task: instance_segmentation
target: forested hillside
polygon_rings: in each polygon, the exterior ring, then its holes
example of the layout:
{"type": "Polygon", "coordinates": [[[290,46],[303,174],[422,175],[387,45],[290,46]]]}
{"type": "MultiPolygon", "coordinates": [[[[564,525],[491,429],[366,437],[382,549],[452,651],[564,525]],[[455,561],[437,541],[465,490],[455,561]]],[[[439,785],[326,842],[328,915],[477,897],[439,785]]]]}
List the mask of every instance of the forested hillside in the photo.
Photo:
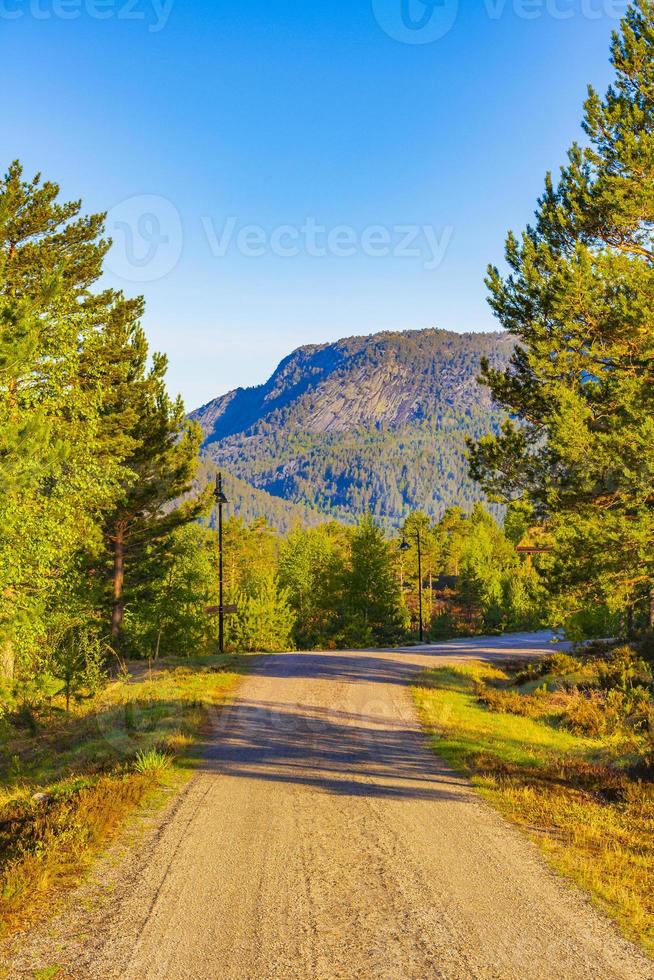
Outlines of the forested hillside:
{"type": "MultiPolygon", "coordinates": [[[[228,512],[240,518],[248,525],[254,521],[262,518],[282,534],[288,533],[293,527],[300,525],[308,527],[316,525],[324,521],[324,517],[316,510],[304,505],[293,503],[254,487],[244,481],[225,472],[223,476],[223,486],[228,502],[228,512]]],[[[213,485],[218,471],[216,464],[207,457],[200,459],[193,488],[199,490],[209,484],[213,485]]],[[[209,522],[211,527],[215,527],[215,512],[212,512],[209,522]]]]}
{"type": "Polygon", "coordinates": [[[204,430],[204,452],[224,469],[273,496],[310,507],[329,516],[349,520],[369,510],[385,523],[396,524],[414,508],[439,517],[449,505],[459,505],[468,510],[483,497],[468,475],[464,441],[497,429],[503,417],[476,379],[484,356],[498,369],[506,365],[514,344],[505,334],[461,334],[431,329],[351,338],[327,345],[301,347],[283,360],[266,385],[227,393],[192,414],[204,430]]]}

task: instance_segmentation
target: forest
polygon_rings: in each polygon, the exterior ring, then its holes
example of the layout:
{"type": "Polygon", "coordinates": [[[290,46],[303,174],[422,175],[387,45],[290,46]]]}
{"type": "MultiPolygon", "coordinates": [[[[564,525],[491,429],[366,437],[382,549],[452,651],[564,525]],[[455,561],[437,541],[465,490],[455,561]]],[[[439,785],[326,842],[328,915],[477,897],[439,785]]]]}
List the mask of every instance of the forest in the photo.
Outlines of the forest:
{"type": "Polygon", "coordinates": [[[617,81],[604,100],[592,92],[584,109],[588,147],[573,146],[558,182],[548,175],[533,226],[506,241],[506,269],[488,268],[490,302],[508,338],[498,347],[497,335],[456,337],[443,331],[380,335],[298,350],[283,362],[266,387],[233,393],[191,417],[166,388],[167,357],[151,351],[140,323],[145,300],[99,286],[110,242],[104,236],[102,214],[84,215],[80,201],[61,202],[57,185],[12,163],[0,185],[0,659],[4,704],[16,708],[84,697],[128,660],[210,653],[216,637],[217,549],[212,500],[216,463],[229,462],[225,485],[231,497],[225,539],[227,646],[231,652],[386,645],[483,632],[556,625],[572,637],[636,635],[654,626],[654,502],[653,263],[650,183],[640,180],[640,169],[653,165],[651,145],[641,138],[643,113],[651,113],[652,77],[647,16],[636,6],[612,49],[617,81]],[[303,492],[273,495],[282,478],[303,492]],[[362,376],[375,378],[374,400],[358,384],[362,376]],[[239,404],[249,429],[238,435],[239,404]]]}
{"type": "MultiPolygon", "coordinates": [[[[167,784],[172,793],[192,771],[191,753],[258,655],[291,651],[352,651],[396,647],[396,663],[418,643],[548,628],[579,644],[569,652],[524,661],[436,664],[411,682],[420,718],[440,757],[475,779],[502,812],[541,837],[542,846],[636,937],[653,946],[651,896],[654,732],[654,3],[636,0],[611,43],[614,82],[603,98],[590,88],[583,115],[584,146],[574,142],[558,175],[548,174],[531,225],[506,239],[504,259],[486,273],[490,304],[505,333],[457,337],[442,330],[379,335],[295,350],[261,388],[233,391],[193,414],[167,390],[167,357],[150,349],[141,323],[145,301],[103,285],[108,249],[103,214],[85,214],[80,201],[61,201],[58,185],[12,162],[0,183],[0,766],[0,912],[11,930],[23,928],[56,890],[76,883],[131,810],[167,784]],[[214,488],[219,471],[224,478],[223,550],[219,553],[214,488]],[[225,651],[218,649],[219,568],[224,574],[225,651]]],[[[384,729],[341,727],[330,758],[310,724],[312,786],[318,759],[327,760],[325,787],[354,758],[410,768],[407,784],[427,780],[405,719],[384,729]]],[[[281,710],[271,749],[260,734],[271,700],[253,707],[255,735],[238,777],[257,767],[258,793],[266,783],[266,761],[300,801],[302,728],[283,749],[281,710]]],[[[374,789],[376,774],[364,769],[361,781],[339,791],[338,812],[374,789]]],[[[448,773],[436,804],[444,807],[455,782],[448,773]]],[[[390,798],[388,781],[377,784],[376,807],[390,798]]],[[[371,724],[367,706],[355,723],[371,724]]]]}
{"type": "MultiPolygon", "coordinates": [[[[26,179],[19,163],[12,164],[0,186],[2,332],[0,336],[2,477],[0,560],[0,618],[4,704],[33,709],[62,693],[67,703],[88,696],[129,658],[155,659],[211,651],[217,624],[207,609],[217,602],[217,547],[212,513],[215,466],[199,456],[202,429],[166,390],[166,357],[150,353],[142,327],[143,300],[98,287],[109,242],[103,236],[103,215],[83,215],[79,202],[60,202],[57,186],[39,176],[26,179]]],[[[261,508],[274,525],[255,512],[258,492],[227,473],[232,510],[225,541],[226,601],[237,608],[227,626],[227,646],[232,651],[398,643],[418,635],[415,529],[422,529],[424,630],[432,636],[541,623],[540,588],[531,562],[515,553],[515,543],[484,509],[446,509],[438,522],[417,511],[405,518],[401,531],[388,532],[374,522],[374,487],[362,501],[350,501],[349,522],[330,521],[311,508],[260,493],[261,508]],[[357,524],[353,516],[358,507],[365,512],[357,524]],[[409,550],[399,549],[404,533],[409,550]]],[[[378,438],[392,438],[402,452],[416,455],[442,488],[448,485],[435,460],[419,453],[396,432],[368,435],[372,468],[383,473],[378,438]]],[[[332,468],[345,467],[334,446],[332,468]]],[[[346,516],[347,508],[336,499],[334,514],[346,516]]]]}
{"type": "MultiPolygon", "coordinates": [[[[219,452],[199,455],[206,429],[166,392],[166,357],[150,351],[140,323],[145,301],[98,287],[109,242],[103,236],[103,215],[83,215],[80,202],[61,203],[55,183],[25,177],[19,162],[11,165],[0,187],[2,498],[0,621],[5,702],[37,704],[63,690],[67,699],[85,696],[126,659],[192,655],[212,649],[216,636],[217,552],[212,490],[217,458],[231,464],[225,478],[232,508],[225,534],[225,601],[235,609],[227,620],[227,648],[233,652],[388,645],[430,638],[556,625],[574,637],[630,633],[650,620],[651,564],[651,331],[636,329],[652,285],[640,231],[633,230],[636,252],[602,253],[602,264],[589,265],[590,245],[573,244],[579,197],[610,213],[615,189],[589,177],[575,150],[560,189],[548,183],[536,229],[506,245],[513,271],[505,281],[493,267],[488,275],[492,301],[504,326],[524,344],[498,355],[493,334],[458,352],[452,335],[436,331],[353,339],[333,348],[301,350],[281,364],[268,389],[248,395],[260,417],[242,444],[227,430],[219,452]],[[605,310],[604,289],[643,296],[629,306],[632,330],[610,317],[597,337],[575,323],[579,311],[561,301],[572,278],[605,310]],[[352,380],[362,370],[397,379],[396,390],[373,406],[374,424],[362,425],[369,404],[358,399],[352,380]],[[355,428],[316,432],[315,417],[325,410],[312,385],[316,376],[325,385],[325,405],[335,398],[355,428]],[[540,273],[540,313],[523,269],[542,254],[557,264],[557,275],[540,273]],[[494,399],[474,410],[466,358],[477,364],[494,399]],[[468,466],[491,501],[484,506],[461,489],[468,466]],[[279,490],[277,470],[303,491],[275,496],[252,487],[279,490]],[[534,556],[515,549],[534,532],[543,546],[534,556]],[[558,297],[560,327],[552,322],[550,292],[558,297]],[[454,402],[444,377],[461,378],[454,402]],[[435,399],[427,411],[424,393],[432,385],[435,399]],[[569,222],[564,245],[555,228],[569,222]],[[439,372],[426,356],[436,346],[439,372]],[[423,575],[418,582],[417,537],[423,575]]],[[[627,242],[631,212],[621,218],[620,234],[627,242]]],[[[596,129],[601,108],[591,102],[588,115],[596,129]]],[[[212,410],[220,425],[222,403],[212,410]]]]}

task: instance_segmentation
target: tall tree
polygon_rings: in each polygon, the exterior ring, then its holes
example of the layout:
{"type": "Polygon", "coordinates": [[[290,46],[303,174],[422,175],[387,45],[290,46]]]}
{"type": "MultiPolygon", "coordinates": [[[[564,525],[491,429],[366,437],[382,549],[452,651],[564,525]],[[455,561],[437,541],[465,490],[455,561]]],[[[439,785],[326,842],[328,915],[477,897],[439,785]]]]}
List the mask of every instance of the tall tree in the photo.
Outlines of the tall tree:
{"type": "Polygon", "coordinates": [[[498,436],[488,436],[471,445],[471,474],[498,500],[524,498],[548,524],[554,544],[552,572],[562,598],[572,609],[587,601],[606,601],[615,609],[632,607],[649,596],[649,624],[654,626],[654,160],[654,2],[636,0],[611,41],[615,80],[603,100],[590,88],[583,123],[589,141],[585,148],[574,143],[556,185],[549,174],[534,220],[519,240],[509,234],[505,253],[510,272],[504,277],[492,266],[488,277],[491,307],[518,342],[508,371],[493,370],[485,363],[481,379],[512,416],[498,436]]]}
{"type": "Polygon", "coordinates": [[[411,625],[419,628],[420,612],[419,565],[422,575],[422,589],[423,597],[422,622],[428,629],[433,610],[432,591],[433,580],[439,566],[441,556],[438,542],[433,532],[432,523],[428,515],[420,511],[413,511],[405,520],[402,531],[402,540],[407,547],[402,549],[399,554],[400,574],[400,582],[403,594],[403,600],[406,604],[411,618],[411,625]],[[418,559],[418,540],[420,544],[420,563],[418,559]]]}
{"type": "Polygon", "coordinates": [[[346,573],[344,596],[349,628],[354,638],[359,632],[361,642],[367,643],[369,638],[378,643],[390,643],[399,638],[408,618],[402,604],[399,582],[394,566],[391,547],[369,513],[360,522],[352,538],[351,551],[351,569],[346,573]]]}
{"type": "Polygon", "coordinates": [[[287,589],[292,606],[296,614],[295,636],[298,647],[304,649],[321,646],[329,642],[342,623],[344,574],[349,553],[350,530],[336,522],[330,522],[314,528],[295,527],[282,543],[280,551],[279,573],[281,585],[287,589]]]}
{"type": "Polygon", "coordinates": [[[210,648],[215,637],[215,619],[205,613],[207,606],[216,602],[216,572],[212,558],[214,549],[214,533],[197,523],[188,523],[146,549],[138,562],[139,570],[138,583],[130,576],[130,599],[126,611],[124,626],[130,653],[153,658],[172,654],[177,656],[201,654],[210,648]]]}
{"type": "Polygon", "coordinates": [[[110,499],[117,480],[119,459],[103,460],[99,451],[99,388],[95,380],[84,375],[81,352],[87,339],[122,299],[110,290],[93,295],[90,288],[99,277],[108,243],[101,238],[103,215],[80,217],[80,202],[59,203],[57,185],[39,179],[25,181],[19,163],[13,163],[0,183],[0,522],[0,628],[4,673],[13,673],[16,637],[19,633],[24,654],[38,652],[46,608],[73,563],[83,540],[87,547],[97,542],[98,517],[110,499]]]}
{"type": "Polygon", "coordinates": [[[154,354],[149,367],[147,345],[139,325],[123,323],[105,336],[111,353],[105,358],[117,374],[112,385],[110,404],[104,406],[109,420],[122,419],[125,447],[129,446],[123,464],[123,477],[117,501],[105,523],[105,535],[111,555],[112,606],[111,631],[114,648],[119,651],[122,643],[125,606],[125,587],[131,578],[138,582],[140,561],[151,557],[152,546],[164,541],[178,528],[195,520],[211,506],[211,487],[195,496],[190,493],[198,462],[198,453],[202,436],[199,425],[187,420],[181,399],[171,400],[165,388],[167,361],[164,355],[154,354]]]}

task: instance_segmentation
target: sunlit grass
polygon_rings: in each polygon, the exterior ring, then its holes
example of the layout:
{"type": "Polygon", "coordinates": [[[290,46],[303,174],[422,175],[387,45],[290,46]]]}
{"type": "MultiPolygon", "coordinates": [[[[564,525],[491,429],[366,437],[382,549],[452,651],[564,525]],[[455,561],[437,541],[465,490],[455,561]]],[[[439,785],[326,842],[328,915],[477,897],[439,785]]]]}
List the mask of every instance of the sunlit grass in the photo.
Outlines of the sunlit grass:
{"type": "Polygon", "coordinates": [[[6,720],[1,732],[3,771],[0,783],[0,920],[5,931],[23,926],[42,913],[57,891],[79,882],[95,856],[116,834],[131,811],[139,804],[164,799],[163,790],[176,787],[194,768],[193,745],[207,724],[210,711],[225,701],[253,658],[225,657],[163,662],[153,672],[144,664],[135,665],[132,674],[112,681],[96,698],[77,705],[67,715],[56,702],[38,716],[38,730],[34,735],[13,729],[6,720]]]}
{"type": "Polygon", "coordinates": [[[468,774],[489,802],[530,834],[555,868],[576,880],[605,912],[614,917],[628,937],[640,941],[648,952],[654,953],[654,787],[629,779],[622,768],[629,745],[616,739],[579,737],[560,726],[556,710],[538,719],[490,710],[477,700],[477,684],[484,681],[502,682],[508,677],[497,668],[479,663],[424,672],[413,692],[424,725],[430,733],[434,750],[458,769],[468,774]]]}
{"type": "Polygon", "coordinates": [[[422,674],[422,683],[414,689],[414,696],[424,721],[433,731],[439,754],[455,765],[467,765],[475,754],[491,754],[500,761],[523,766],[542,767],[550,763],[552,754],[584,758],[603,757],[602,741],[578,737],[543,720],[489,711],[477,702],[475,692],[478,681],[503,680],[507,676],[499,669],[479,663],[453,668],[442,668],[422,674]]]}

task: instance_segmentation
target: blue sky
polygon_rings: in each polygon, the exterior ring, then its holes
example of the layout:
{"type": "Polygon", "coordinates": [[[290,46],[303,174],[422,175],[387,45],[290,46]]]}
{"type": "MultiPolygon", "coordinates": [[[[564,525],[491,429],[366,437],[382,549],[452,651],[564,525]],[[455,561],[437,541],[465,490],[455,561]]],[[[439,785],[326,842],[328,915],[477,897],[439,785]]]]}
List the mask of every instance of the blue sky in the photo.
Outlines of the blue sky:
{"type": "Polygon", "coordinates": [[[2,166],[15,157],[61,184],[63,195],[83,199],[85,210],[109,210],[113,247],[106,280],[132,294],[143,292],[148,303],[145,324],[152,347],[170,354],[170,389],[183,394],[189,409],[232,387],[262,382],[281,358],[299,344],[324,342],[356,333],[438,326],[459,331],[493,329],[482,280],[488,260],[501,261],[505,232],[529,221],[547,168],[557,169],[571,140],[577,136],[587,82],[604,90],[609,79],[608,43],[625,5],[621,0],[473,0],[428,0],[349,0],[345,2],[269,0],[0,0],[0,52],[5,80],[1,134],[2,166]]]}

